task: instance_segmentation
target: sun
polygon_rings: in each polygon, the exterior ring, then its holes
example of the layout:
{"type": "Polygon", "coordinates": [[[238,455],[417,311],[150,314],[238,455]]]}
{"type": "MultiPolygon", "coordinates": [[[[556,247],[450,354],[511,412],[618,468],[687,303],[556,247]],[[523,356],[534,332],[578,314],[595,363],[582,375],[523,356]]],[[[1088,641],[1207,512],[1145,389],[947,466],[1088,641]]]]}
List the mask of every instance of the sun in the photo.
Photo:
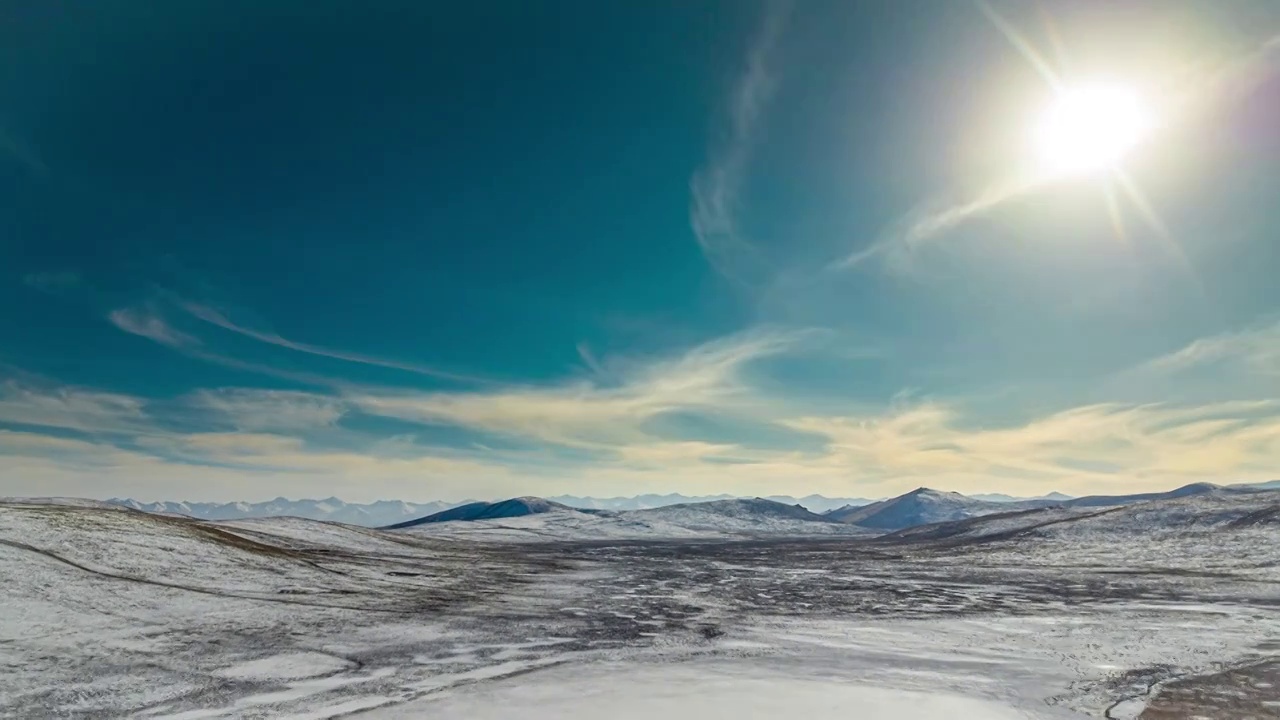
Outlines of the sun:
{"type": "Polygon", "coordinates": [[[1090,174],[1116,168],[1125,155],[1143,140],[1152,128],[1151,114],[1136,91],[1122,84],[1096,83],[1060,89],[1034,131],[1034,143],[1042,168],[1053,176],[1074,176],[1090,174]]]}

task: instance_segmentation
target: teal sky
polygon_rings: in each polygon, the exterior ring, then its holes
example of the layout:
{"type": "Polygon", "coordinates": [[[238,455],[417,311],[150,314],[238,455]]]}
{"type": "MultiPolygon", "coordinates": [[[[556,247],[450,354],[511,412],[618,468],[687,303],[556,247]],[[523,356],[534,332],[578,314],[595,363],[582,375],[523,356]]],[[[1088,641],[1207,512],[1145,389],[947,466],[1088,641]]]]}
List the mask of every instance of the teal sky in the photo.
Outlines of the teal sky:
{"type": "Polygon", "coordinates": [[[0,494],[216,500],[338,496],[351,501],[570,494],[606,496],[656,492],[884,496],[924,486],[961,491],[1108,493],[1280,478],[1280,4],[1265,0],[803,2],[465,3],[209,0],[68,2],[11,0],[0,8],[0,494]],[[1073,175],[1049,174],[1028,139],[1058,92],[1101,79],[1136,91],[1151,125],[1117,165],[1073,175]]]}

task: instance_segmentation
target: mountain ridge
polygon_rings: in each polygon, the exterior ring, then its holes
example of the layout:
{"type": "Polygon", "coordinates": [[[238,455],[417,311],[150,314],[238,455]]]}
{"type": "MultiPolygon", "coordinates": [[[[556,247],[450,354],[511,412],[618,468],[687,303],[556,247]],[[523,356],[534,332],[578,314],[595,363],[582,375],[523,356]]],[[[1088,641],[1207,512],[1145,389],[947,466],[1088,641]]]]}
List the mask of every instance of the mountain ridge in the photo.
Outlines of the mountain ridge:
{"type": "MultiPolygon", "coordinates": [[[[144,502],[127,498],[112,498],[102,502],[147,512],[181,515],[207,520],[230,520],[286,516],[372,527],[383,527],[429,515],[470,503],[477,500],[414,502],[395,500],[380,500],[368,503],[348,503],[336,497],[291,500],[282,496],[271,500],[256,502],[209,502],[175,501],[144,502]]],[[[604,510],[620,512],[651,509],[675,505],[728,500],[753,499],[748,496],[717,495],[695,496],[671,493],[602,498],[564,495],[546,497],[547,501],[580,510],[604,510]]],[[[1104,506],[1110,503],[1134,502],[1143,497],[1154,498],[1162,493],[1146,493],[1131,495],[1097,495],[1074,498],[1056,492],[1036,497],[1020,497],[997,493],[959,495],[975,502],[991,504],[980,508],[984,511],[1008,511],[1022,508],[1025,503],[1074,503],[1104,506]]],[[[821,515],[843,510],[847,513],[896,498],[871,499],[827,496],[813,494],[798,498],[784,495],[763,496],[759,498],[787,505],[799,505],[808,511],[821,515]]],[[[1242,489],[1280,488],[1279,481],[1221,486],[1227,492],[1242,489]]],[[[1208,484],[1196,483],[1181,489],[1208,484]]]]}

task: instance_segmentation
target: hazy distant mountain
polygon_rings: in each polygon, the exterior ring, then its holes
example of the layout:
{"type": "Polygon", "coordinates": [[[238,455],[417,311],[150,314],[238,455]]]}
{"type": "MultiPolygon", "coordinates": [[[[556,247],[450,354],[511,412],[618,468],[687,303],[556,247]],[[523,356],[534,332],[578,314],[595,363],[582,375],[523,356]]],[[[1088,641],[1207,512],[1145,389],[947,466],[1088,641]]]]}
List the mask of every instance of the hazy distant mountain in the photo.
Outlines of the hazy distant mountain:
{"type": "Polygon", "coordinates": [[[290,516],[372,527],[379,527],[435,513],[455,506],[460,503],[443,502],[415,503],[387,500],[364,504],[347,503],[336,498],[291,500],[281,497],[274,500],[256,503],[158,502],[145,503],[130,499],[113,498],[107,503],[149,512],[183,515],[208,520],[225,520],[279,516],[290,516]]]}
{"type": "MultiPolygon", "coordinates": [[[[683,504],[708,502],[724,500],[751,499],[727,494],[708,496],[686,496],[679,494],[648,494],[629,497],[598,498],[561,495],[547,498],[548,500],[576,508],[621,511],[642,510],[683,504]]],[[[811,512],[820,513],[846,506],[858,506],[867,504],[874,501],[860,498],[829,498],[817,494],[798,498],[787,496],[769,496],[762,498],[786,505],[800,505],[811,512]]]]}
{"type": "Polygon", "coordinates": [[[967,495],[970,498],[990,502],[1012,503],[1034,501],[1056,501],[1060,502],[1074,499],[1073,496],[1068,495],[1058,492],[1052,492],[1045,495],[1033,497],[1021,497],[998,493],[983,493],[967,495]]]}

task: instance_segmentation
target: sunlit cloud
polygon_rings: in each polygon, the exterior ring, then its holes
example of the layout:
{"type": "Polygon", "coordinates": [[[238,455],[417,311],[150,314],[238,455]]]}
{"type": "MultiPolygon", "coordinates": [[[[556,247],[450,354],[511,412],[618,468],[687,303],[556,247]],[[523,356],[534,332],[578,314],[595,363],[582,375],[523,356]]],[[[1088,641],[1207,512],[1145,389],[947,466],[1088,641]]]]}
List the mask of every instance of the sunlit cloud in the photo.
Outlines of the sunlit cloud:
{"type": "Polygon", "coordinates": [[[1245,403],[1219,403],[1194,406],[1105,404],[1073,408],[1009,428],[972,429],[956,409],[942,405],[927,405],[873,418],[800,418],[786,423],[797,429],[825,434],[832,439],[832,453],[823,461],[844,466],[870,483],[942,484],[964,491],[991,487],[994,478],[1029,491],[1036,488],[1074,493],[1105,492],[1107,488],[1162,488],[1207,478],[1222,482],[1271,479],[1280,448],[1280,400],[1245,403]]]}
{"type": "MultiPolygon", "coordinates": [[[[418,500],[562,493],[616,495],[656,492],[889,496],[923,485],[967,492],[998,491],[1029,495],[1055,491],[1082,494],[1164,489],[1192,481],[1238,482],[1274,479],[1280,448],[1280,396],[1234,401],[1140,403],[1113,401],[1064,408],[993,428],[961,398],[931,398],[921,393],[888,397],[883,404],[844,409],[798,405],[780,391],[765,392],[748,371],[755,362],[778,354],[823,351],[804,334],[762,330],[716,340],[664,358],[608,360],[609,376],[542,386],[489,387],[469,392],[400,392],[351,388],[323,393],[235,388],[200,391],[170,399],[161,406],[130,396],[9,383],[0,387],[0,494],[132,494],[151,499],[251,499],[279,495],[342,495],[354,501],[390,497],[418,500]],[[342,425],[354,413],[513,439],[503,451],[464,438],[448,445],[420,445],[411,431],[389,438],[361,434],[342,425]],[[751,423],[752,433],[775,433],[778,442],[752,442],[747,436],[708,440],[670,423],[656,429],[651,421],[671,413],[705,413],[751,423]]],[[[1135,372],[1220,366],[1274,373],[1280,330],[1269,327],[1202,340],[1135,368],[1135,372]]]]}
{"type": "Polygon", "coordinates": [[[463,499],[475,496],[494,497],[532,477],[532,470],[522,472],[519,481],[509,466],[480,459],[426,455],[407,457],[383,457],[371,453],[310,447],[295,438],[249,434],[212,434],[153,439],[134,450],[98,441],[62,438],[0,429],[0,452],[7,460],[0,468],[0,495],[16,494],[94,497],[129,496],[146,500],[172,499],[215,500],[266,499],[280,495],[291,497],[325,497],[339,490],[346,500],[361,502],[383,499],[463,499]]]}
{"type": "Polygon", "coordinates": [[[624,379],[618,385],[602,385],[587,379],[550,387],[516,387],[493,391],[458,393],[366,393],[349,395],[346,399],[363,412],[425,423],[451,424],[572,446],[587,447],[613,446],[653,440],[640,427],[648,419],[669,410],[713,407],[724,409],[753,401],[751,394],[740,380],[740,370],[751,361],[786,351],[802,340],[806,334],[756,331],[701,345],[678,357],[639,365],[618,363],[624,379]]]}

